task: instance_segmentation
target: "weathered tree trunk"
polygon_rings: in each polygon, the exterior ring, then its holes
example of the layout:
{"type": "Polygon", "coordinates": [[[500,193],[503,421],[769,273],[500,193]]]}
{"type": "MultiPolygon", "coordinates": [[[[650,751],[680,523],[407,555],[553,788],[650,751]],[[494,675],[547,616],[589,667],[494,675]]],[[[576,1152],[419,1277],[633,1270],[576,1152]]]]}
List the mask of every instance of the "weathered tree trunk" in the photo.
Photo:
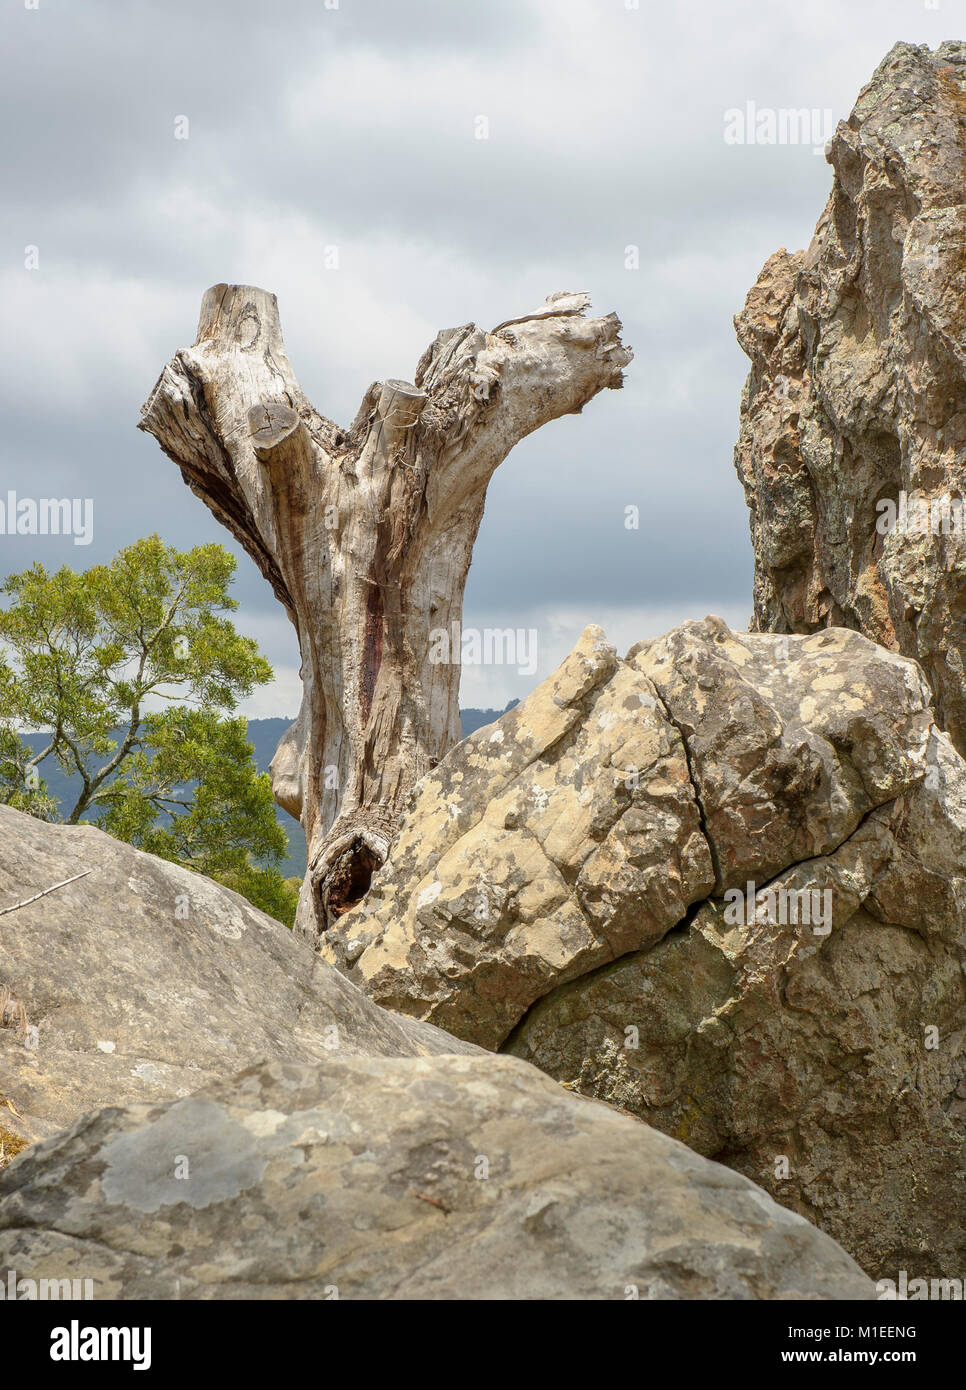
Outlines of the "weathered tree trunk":
{"type": "Polygon", "coordinates": [[[600,389],[619,386],[631,353],[620,344],[618,318],[583,318],[589,299],[583,294],[554,295],[542,308],[484,333],[471,324],[441,332],[418,364],[414,383],[394,380],[372,383],[348,431],[320,416],[302,394],[284,350],[275,296],[255,287],[217,285],[204,296],[196,344],[170,360],[142,411],[140,427],[154,435],[192,488],[253,556],[297,627],[302,660],[303,701],[297,721],[284,736],[271,766],[276,799],[305,826],[309,858],[296,927],[310,939],[365,894],[372,874],[385,858],[408,790],[459,739],[459,642],[449,662],[436,663],[431,632],[460,624],[464,586],[490,477],[516,442],[547,421],[582,408],[600,389]]]}

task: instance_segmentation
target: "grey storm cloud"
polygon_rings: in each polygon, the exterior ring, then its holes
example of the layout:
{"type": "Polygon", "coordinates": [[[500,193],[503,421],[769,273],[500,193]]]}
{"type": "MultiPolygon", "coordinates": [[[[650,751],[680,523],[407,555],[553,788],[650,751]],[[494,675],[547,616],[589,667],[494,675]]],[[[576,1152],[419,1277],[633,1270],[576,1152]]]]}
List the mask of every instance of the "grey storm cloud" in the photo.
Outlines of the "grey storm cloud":
{"type": "MultiPolygon", "coordinates": [[[[321,412],[348,423],[372,378],[409,375],[437,329],[473,319],[486,328],[564,289],[590,291],[596,312],[618,311],[635,354],[623,392],[596,398],[581,416],[556,422],[518,446],[494,478],[467,588],[467,620],[546,624],[566,647],[568,623],[623,612],[631,629],[658,616],[750,611],[751,555],[743,496],[731,463],[745,364],[730,323],[769,253],[807,244],[831,183],[826,161],[809,147],[731,147],[723,141],[724,111],[745,105],[818,109],[843,119],[879,61],[897,39],[935,44],[954,35],[964,4],[928,11],[920,0],[698,1],[677,7],[609,0],[261,0],[41,0],[34,11],[12,2],[0,18],[4,196],[0,217],[2,491],[94,498],[95,542],[82,551],[55,539],[3,538],[3,572],[32,563],[94,563],[151,530],[180,546],[226,537],[136,421],[140,406],[169,355],[192,340],[202,291],[220,279],[259,284],[278,293],[289,355],[307,393],[321,412]],[[623,526],[629,505],[640,508],[640,530],[623,526]],[[38,247],[39,269],[25,269],[25,247],[38,247]],[[176,139],[176,118],[187,117],[189,139],[176,139]]],[[[273,661],[292,672],[298,660],[292,630],[253,565],[239,557],[240,614],[273,661]]],[[[277,699],[291,713],[292,682],[277,699]]]]}

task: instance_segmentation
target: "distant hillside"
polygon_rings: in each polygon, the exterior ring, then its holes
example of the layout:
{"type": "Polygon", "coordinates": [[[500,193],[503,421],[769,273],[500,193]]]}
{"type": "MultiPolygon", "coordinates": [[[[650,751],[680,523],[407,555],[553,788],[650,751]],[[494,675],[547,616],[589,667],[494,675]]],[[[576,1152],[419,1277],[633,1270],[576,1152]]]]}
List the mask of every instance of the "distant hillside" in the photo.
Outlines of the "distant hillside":
{"type": "MultiPolygon", "coordinates": [[[[249,719],[248,736],[254,748],[255,761],[259,771],[266,772],[282,735],[294,720],[284,718],[249,719]]],[[[304,832],[300,824],[278,806],[275,813],[289,840],[289,854],[280,867],[284,876],[303,878],[306,866],[306,845],[304,832]]],[[[53,796],[57,798],[62,808],[69,810],[81,788],[79,776],[67,777],[54,760],[47,760],[40,771],[53,796]]],[[[469,709],[460,711],[463,738],[497,719],[506,711],[489,709],[469,709]]],[[[23,740],[36,752],[48,741],[44,734],[27,734],[23,740]]],[[[519,702],[515,700],[506,705],[507,711],[519,702]]]]}
{"type": "Polygon", "coordinates": [[[481,727],[494,722],[520,702],[515,699],[509,702],[504,710],[485,709],[465,709],[460,712],[463,739],[467,737],[481,727]]]}
{"type": "MultiPolygon", "coordinates": [[[[282,734],[292,721],[285,719],[255,719],[248,722],[248,736],[255,749],[255,760],[259,771],[266,771],[282,734]]],[[[304,833],[300,824],[278,806],[275,812],[289,839],[289,855],[279,867],[284,876],[301,878],[305,873],[306,853],[304,833]]],[[[75,801],[80,789],[80,779],[77,775],[67,776],[54,759],[47,759],[39,771],[51,792],[58,800],[63,810],[68,811],[75,801]]],[[[26,734],[23,740],[36,751],[46,744],[47,736],[43,734],[26,734]]],[[[117,730],[114,736],[119,738],[121,731],[117,730]]]]}

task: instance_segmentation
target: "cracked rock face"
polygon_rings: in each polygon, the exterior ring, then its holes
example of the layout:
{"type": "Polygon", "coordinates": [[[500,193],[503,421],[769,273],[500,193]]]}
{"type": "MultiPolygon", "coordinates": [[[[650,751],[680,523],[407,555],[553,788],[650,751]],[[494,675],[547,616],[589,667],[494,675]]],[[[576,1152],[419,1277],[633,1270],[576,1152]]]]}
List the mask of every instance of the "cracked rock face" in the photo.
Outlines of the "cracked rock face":
{"type": "Polygon", "coordinates": [[[807,252],[779,251],[769,259],[734,324],[752,367],[744,390],[735,460],[749,506],[756,565],[755,626],[761,630],[802,633],[833,625],[854,628],[877,642],[920,661],[931,684],[938,721],[961,752],[966,751],[966,515],[961,508],[966,477],[966,44],[946,43],[936,50],[896,44],[862,92],[848,122],[840,124],[828,150],[835,183],[807,252]]]}
{"type": "Polygon", "coordinates": [[[0,999],[6,999],[0,1035],[0,1139],[8,1150],[52,1133],[94,1107],[177,1097],[266,1057],[313,1062],[338,1050],[367,1055],[403,1055],[474,1050],[438,1030],[383,1012],[283,928],[238,895],[204,877],[138,851],[90,827],[55,827],[0,805],[0,909],[86,871],[88,875],[0,919],[0,999]]]}
{"type": "Polygon", "coordinates": [[[745,1179],[630,1118],[571,1094],[517,1059],[478,1055],[428,1058],[331,1058],[320,1064],[268,1062],[182,1100],[99,1111],[21,1156],[0,1177],[0,1277],[92,1279],[94,1298],[341,1299],[870,1299],[875,1286],[838,1245],[745,1179]]]}
{"type": "Polygon", "coordinates": [[[375,881],[362,906],[323,938],[323,954],[384,1005],[428,1019],[461,1035],[468,1030],[485,1046],[496,1048],[530,1005],[552,986],[662,937],[712,886],[714,876],[681,738],[666,717],[655,687],[633,667],[619,661],[599,629],[589,628],[565,662],[525,703],[475,734],[421,782],[393,849],[390,865],[375,881]]]}
{"type": "Polygon", "coordinates": [[[890,1278],[899,1269],[946,1272],[966,1261],[966,1209],[962,1157],[966,1134],[966,766],[931,717],[929,689],[918,666],[843,628],[800,637],[734,633],[711,617],[637,646],[620,661],[599,630],[591,628],[557,672],[511,713],[462,742],[416,789],[392,854],[364,903],[323,938],[322,953],[378,1002],[531,1061],[572,1088],[609,1101],[748,1175],[841,1241],[868,1271],[890,1278]]]}

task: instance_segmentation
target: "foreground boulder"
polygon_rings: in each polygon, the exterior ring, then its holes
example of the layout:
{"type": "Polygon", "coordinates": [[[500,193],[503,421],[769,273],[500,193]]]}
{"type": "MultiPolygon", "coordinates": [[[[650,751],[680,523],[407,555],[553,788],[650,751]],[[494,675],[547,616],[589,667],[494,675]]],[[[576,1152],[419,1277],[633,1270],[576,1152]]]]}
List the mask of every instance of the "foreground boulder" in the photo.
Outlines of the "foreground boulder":
{"type": "Polygon", "coordinates": [[[837,1238],[872,1273],[947,1271],[966,1263],[966,1204],[961,1157],[966,1139],[966,765],[934,724],[922,671],[853,632],[833,628],[807,638],[738,633],[712,617],[635,647],[622,662],[598,629],[590,629],[554,675],[508,715],[464,741],[418,785],[389,862],[363,903],[323,937],[322,952],[375,1000],[489,1047],[512,1051],[584,1093],[606,1099],[746,1174],[837,1238]]]}
{"type": "Polygon", "coordinates": [[[847,626],[920,661],[932,686],[938,720],[961,752],[966,752],[966,511],[966,413],[962,412],[966,370],[966,43],[944,43],[935,51],[902,43],[894,47],[860,95],[848,122],[840,124],[828,150],[835,183],[807,252],[778,252],[767,262],[735,323],[739,340],[752,365],[743,396],[736,464],[749,504],[755,560],[755,625],[762,630],[803,633],[831,625],[847,626]]]}
{"type": "Polygon", "coordinates": [[[519,1060],[481,1056],[422,1059],[338,1057],[316,1065],[269,1062],[179,1101],[102,1111],[79,1120],[67,1133],[30,1149],[0,1176],[0,1277],[92,1280],[94,1298],[501,1299],[861,1299],[874,1297],[874,1285],[834,1242],[770,1200],[753,1184],[628,1117],[573,1096],[519,1060]]]}
{"type": "Polygon", "coordinates": [[[337,1051],[370,1056],[403,1056],[475,1050],[434,1028],[383,1012],[281,926],[234,893],[201,876],[138,851],[90,827],[55,827],[0,805],[0,1121],[0,1141],[6,1155],[61,1128],[92,1108],[180,1096],[255,1061],[277,1057],[309,1063],[337,1051]],[[11,913],[5,909],[80,873],[85,876],[11,913]]]}

